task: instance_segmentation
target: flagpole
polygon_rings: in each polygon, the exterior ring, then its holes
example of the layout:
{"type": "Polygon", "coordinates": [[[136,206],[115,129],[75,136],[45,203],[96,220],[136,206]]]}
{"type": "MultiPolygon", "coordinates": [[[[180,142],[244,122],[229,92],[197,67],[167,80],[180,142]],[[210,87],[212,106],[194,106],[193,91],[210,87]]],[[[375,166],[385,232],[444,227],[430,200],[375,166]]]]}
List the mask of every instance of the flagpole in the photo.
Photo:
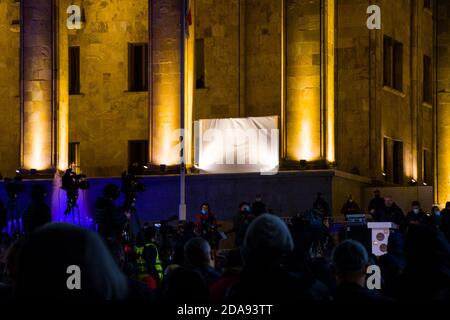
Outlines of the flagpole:
{"type": "Polygon", "coordinates": [[[181,28],[180,51],[180,194],[179,217],[179,221],[186,221],[186,187],[185,156],[185,50],[186,28],[186,0],[181,0],[181,28]]]}

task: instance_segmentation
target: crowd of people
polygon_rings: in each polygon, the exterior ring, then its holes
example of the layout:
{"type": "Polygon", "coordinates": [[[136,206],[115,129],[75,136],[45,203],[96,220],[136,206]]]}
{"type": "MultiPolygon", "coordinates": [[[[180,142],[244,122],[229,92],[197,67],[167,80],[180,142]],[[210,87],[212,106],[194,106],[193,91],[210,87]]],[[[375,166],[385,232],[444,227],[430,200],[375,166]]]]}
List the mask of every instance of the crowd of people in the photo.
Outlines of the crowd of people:
{"type": "MultiPolygon", "coordinates": [[[[67,224],[49,223],[47,209],[43,207],[42,193],[36,188],[30,212],[46,213],[37,217],[29,213],[25,236],[14,241],[7,233],[2,235],[0,243],[0,299],[31,297],[66,299],[96,299],[141,300],[175,303],[204,302],[232,302],[249,301],[268,302],[300,300],[317,301],[348,300],[387,301],[418,298],[444,300],[450,299],[450,201],[442,212],[435,206],[428,215],[421,208],[420,203],[413,201],[410,213],[404,214],[389,196],[382,198],[378,190],[367,211],[374,221],[388,221],[397,224],[400,228],[390,234],[387,254],[380,257],[374,256],[369,248],[356,240],[344,237],[338,240],[331,234],[332,212],[324,196],[320,193],[310,209],[287,222],[269,211],[259,195],[253,203],[241,202],[233,221],[233,227],[229,232],[235,235],[235,247],[227,250],[221,249],[220,242],[223,238],[217,218],[208,203],[201,204],[195,221],[183,222],[172,228],[166,223],[154,224],[144,223],[136,233],[123,237],[130,215],[118,210],[114,203],[119,190],[107,185],[102,197],[98,199],[96,216],[98,232],[67,224]],[[367,267],[375,265],[381,269],[381,288],[372,290],[367,287],[367,267]],[[67,267],[76,265],[81,271],[81,289],[69,289],[67,267]]],[[[350,196],[342,210],[345,215],[362,212],[350,196]]]]}

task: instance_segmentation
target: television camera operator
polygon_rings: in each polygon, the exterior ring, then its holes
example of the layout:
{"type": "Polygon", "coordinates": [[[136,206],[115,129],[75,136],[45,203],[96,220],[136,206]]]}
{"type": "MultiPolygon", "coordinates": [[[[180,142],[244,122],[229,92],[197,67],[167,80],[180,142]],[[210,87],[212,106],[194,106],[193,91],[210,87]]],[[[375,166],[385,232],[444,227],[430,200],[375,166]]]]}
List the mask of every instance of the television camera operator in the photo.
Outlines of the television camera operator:
{"type": "Polygon", "coordinates": [[[89,189],[89,185],[85,175],[81,174],[76,174],[71,168],[67,169],[62,177],[62,189],[66,191],[67,199],[67,207],[64,213],[67,215],[74,214],[74,210],[79,208],[78,207],[77,203],[79,194],[79,190],[85,190],[89,189]]]}
{"type": "Polygon", "coordinates": [[[31,204],[28,206],[23,215],[23,230],[26,235],[34,231],[40,227],[52,221],[51,211],[49,207],[45,202],[45,199],[47,195],[45,188],[42,185],[38,184],[32,187],[31,192],[31,204]]]}
{"type": "Polygon", "coordinates": [[[125,212],[114,203],[120,197],[120,191],[118,185],[110,184],[104,187],[102,196],[98,197],[95,204],[95,221],[97,225],[98,232],[103,238],[115,241],[119,241],[125,226],[130,216],[129,213],[125,212]]]}
{"type": "Polygon", "coordinates": [[[128,218],[124,226],[123,231],[122,237],[124,241],[129,242],[134,242],[137,236],[141,230],[141,223],[135,206],[137,194],[145,190],[144,184],[136,177],[131,173],[126,171],[122,173],[121,183],[121,191],[125,197],[125,201],[123,205],[122,210],[128,218]]]}

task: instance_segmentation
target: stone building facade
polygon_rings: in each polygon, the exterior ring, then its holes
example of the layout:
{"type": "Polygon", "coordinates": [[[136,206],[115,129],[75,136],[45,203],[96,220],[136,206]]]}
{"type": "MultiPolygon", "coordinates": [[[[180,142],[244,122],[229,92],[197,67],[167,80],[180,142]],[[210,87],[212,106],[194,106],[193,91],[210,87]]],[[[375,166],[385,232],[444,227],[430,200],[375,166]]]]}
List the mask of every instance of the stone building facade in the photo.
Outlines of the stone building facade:
{"type": "MultiPolygon", "coordinates": [[[[269,116],[279,116],[281,169],[300,169],[300,160],[307,160],[307,168],[338,170],[357,182],[355,189],[364,186],[434,186],[434,202],[441,204],[450,199],[450,167],[447,147],[450,137],[448,96],[449,84],[449,7],[445,0],[190,0],[188,6],[185,64],[185,126],[188,130],[188,163],[193,164],[193,122],[200,119],[269,116]],[[368,7],[374,3],[381,8],[382,30],[369,30],[366,24],[368,7]]],[[[13,175],[17,168],[44,170],[54,168],[63,170],[74,160],[88,176],[116,176],[128,167],[133,156],[129,148],[145,148],[148,164],[176,164],[177,155],[171,151],[175,142],[168,138],[180,126],[181,0],[0,0],[0,109],[0,172],[5,176],[13,175]],[[69,5],[78,5],[82,10],[82,29],[68,29],[66,23],[69,5]],[[142,74],[130,67],[130,63],[146,68],[142,74]],[[133,88],[131,77],[137,78],[142,87],[133,88]],[[79,70],[79,77],[71,75],[69,70],[79,70]]],[[[336,184],[336,193],[351,192],[336,184]]]]}

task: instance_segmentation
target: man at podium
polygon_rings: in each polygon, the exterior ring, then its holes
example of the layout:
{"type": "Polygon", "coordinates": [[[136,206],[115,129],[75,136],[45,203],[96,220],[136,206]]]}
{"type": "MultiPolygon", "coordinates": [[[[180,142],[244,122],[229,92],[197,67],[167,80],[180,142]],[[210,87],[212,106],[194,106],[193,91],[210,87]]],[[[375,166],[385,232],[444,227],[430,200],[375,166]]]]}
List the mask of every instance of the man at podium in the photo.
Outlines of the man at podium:
{"type": "Polygon", "coordinates": [[[375,222],[390,222],[395,224],[399,226],[400,232],[404,232],[407,227],[407,220],[401,208],[394,203],[392,196],[387,196],[384,198],[385,202],[385,206],[375,214],[374,219],[375,222]]]}

